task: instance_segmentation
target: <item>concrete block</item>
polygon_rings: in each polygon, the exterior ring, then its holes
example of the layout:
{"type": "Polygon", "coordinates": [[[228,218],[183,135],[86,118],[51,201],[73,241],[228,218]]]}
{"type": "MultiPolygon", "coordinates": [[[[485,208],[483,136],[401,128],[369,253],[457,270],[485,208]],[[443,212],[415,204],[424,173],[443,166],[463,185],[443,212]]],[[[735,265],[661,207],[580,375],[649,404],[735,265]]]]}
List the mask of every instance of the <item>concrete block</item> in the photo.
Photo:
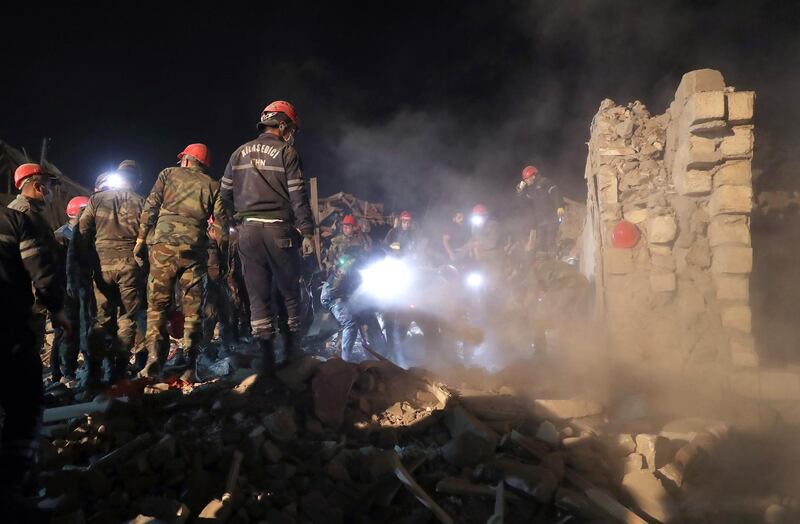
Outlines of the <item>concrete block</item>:
{"type": "Polygon", "coordinates": [[[675,97],[676,101],[680,101],[697,92],[716,91],[724,91],[725,85],[723,77],[719,71],[711,69],[700,69],[685,73],[676,91],[675,97]]]}
{"type": "Polygon", "coordinates": [[[738,334],[730,338],[730,356],[732,365],[736,367],[747,368],[754,368],[758,366],[759,360],[755,347],[754,339],[751,335],[743,334],[738,334]]]}
{"type": "Polygon", "coordinates": [[[761,400],[800,400],[800,374],[794,371],[785,370],[761,370],[759,376],[761,400]]]}
{"type": "Polygon", "coordinates": [[[730,215],[718,215],[711,221],[708,231],[709,245],[713,247],[725,244],[734,244],[751,245],[751,240],[750,231],[747,220],[744,216],[730,215]]]}
{"type": "Polygon", "coordinates": [[[676,190],[679,195],[704,195],[710,193],[712,189],[712,179],[711,172],[700,170],[694,170],[676,169],[673,175],[673,180],[676,190]]]}
{"type": "Polygon", "coordinates": [[[645,514],[659,522],[677,522],[679,512],[678,505],[667,491],[660,480],[650,471],[644,470],[640,471],[633,471],[625,475],[623,481],[623,488],[634,502],[645,514]]]}
{"type": "Polygon", "coordinates": [[[720,167],[713,177],[713,183],[715,187],[726,185],[743,185],[748,186],[752,185],[752,175],[751,162],[748,160],[739,160],[741,161],[727,162],[720,167]]]}
{"type": "Polygon", "coordinates": [[[627,274],[634,271],[633,254],[632,250],[628,249],[608,248],[610,249],[605,250],[605,265],[606,269],[609,274],[627,274]]]}
{"type": "Polygon", "coordinates": [[[709,204],[709,211],[711,216],[715,216],[721,214],[749,214],[752,209],[752,202],[753,194],[752,187],[748,186],[729,186],[725,185],[717,188],[713,191],[709,204]]]}
{"type": "Polygon", "coordinates": [[[749,280],[747,276],[735,276],[720,274],[713,277],[714,284],[716,291],[717,300],[746,301],[749,299],[749,280]]]}
{"type": "Polygon", "coordinates": [[[721,313],[722,325],[727,328],[749,334],[752,330],[752,319],[750,306],[744,305],[740,305],[738,306],[734,306],[723,309],[721,313]]]}
{"type": "Polygon", "coordinates": [[[709,169],[722,161],[722,153],[715,149],[710,150],[705,146],[706,142],[701,142],[702,145],[698,147],[690,141],[685,141],[679,147],[675,156],[673,170],[676,172],[684,168],[688,170],[695,169],[709,169]]]}
{"type": "Polygon", "coordinates": [[[712,253],[712,262],[711,269],[713,274],[729,273],[730,274],[746,274],[752,272],[752,259],[753,252],[752,248],[744,246],[726,245],[718,246],[712,253]]]}
{"type": "Polygon", "coordinates": [[[677,232],[677,224],[675,218],[671,216],[660,216],[651,219],[648,221],[647,230],[648,241],[651,243],[669,243],[675,239],[677,232]]]}
{"type": "Polygon", "coordinates": [[[582,418],[601,414],[605,411],[603,405],[595,401],[574,399],[538,399],[534,401],[533,412],[536,417],[544,419],[567,420],[565,419],[582,418]]]}
{"type": "Polygon", "coordinates": [[[754,102],[755,94],[751,91],[744,91],[740,92],[730,92],[726,93],[727,116],[728,121],[732,123],[744,123],[752,120],[754,112],[754,102]]]}
{"type": "Polygon", "coordinates": [[[737,126],[732,128],[733,134],[728,136],[724,137],[720,147],[720,151],[725,158],[750,158],[753,152],[754,138],[752,126],[737,126]]]}
{"type": "Polygon", "coordinates": [[[643,222],[647,219],[648,211],[646,208],[635,208],[637,209],[626,210],[628,211],[623,210],[623,215],[624,219],[634,224],[639,224],[643,222]]]}
{"type": "Polygon", "coordinates": [[[675,273],[664,273],[662,274],[651,274],[649,278],[652,291],[657,292],[670,292],[675,290],[677,286],[676,281],[675,273]]]}
{"type": "Polygon", "coordinates": [[[720,90],[694,93],[688,97],[684,110],[684,114],[687,122],[692,125],[714,120],[723,120],[725,116],[725,103],[726,99],[724,91],[720,90]]]}

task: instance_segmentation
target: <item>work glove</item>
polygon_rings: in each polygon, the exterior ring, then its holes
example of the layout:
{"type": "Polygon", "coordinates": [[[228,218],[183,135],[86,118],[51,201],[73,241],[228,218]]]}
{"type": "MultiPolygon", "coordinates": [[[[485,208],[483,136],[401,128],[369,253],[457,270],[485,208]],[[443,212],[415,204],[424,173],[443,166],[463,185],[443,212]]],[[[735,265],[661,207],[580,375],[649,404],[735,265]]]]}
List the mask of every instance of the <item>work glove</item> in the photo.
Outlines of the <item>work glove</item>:
{"type": "Polygon", "coordinates": [[[565,208],[561,207],[560,206],[557,210],[557,215],[560,219],[561,218],[565,215],[565,208]]]}
{"type": "Polygon", "coordinates": [[[525,188],[527,186],[526,185],[525,181],[520,181],[520,183],[516,186],[515,190],[517,194],[521,194],[525,188]]]}
{"type": "Polygon", "coordinates": [[[143,239],[137,239],[133,251],[133,256],[135,261],[140,267],[144,267],[146,260],[146,246],[143,239]]]}
{"type": "Polygon", "coordinates": [[[302,242],[302,256],[307,257],[313,255],[315,250],[314,247],[314,240],[313,235],[304,235],[302,242]]]}

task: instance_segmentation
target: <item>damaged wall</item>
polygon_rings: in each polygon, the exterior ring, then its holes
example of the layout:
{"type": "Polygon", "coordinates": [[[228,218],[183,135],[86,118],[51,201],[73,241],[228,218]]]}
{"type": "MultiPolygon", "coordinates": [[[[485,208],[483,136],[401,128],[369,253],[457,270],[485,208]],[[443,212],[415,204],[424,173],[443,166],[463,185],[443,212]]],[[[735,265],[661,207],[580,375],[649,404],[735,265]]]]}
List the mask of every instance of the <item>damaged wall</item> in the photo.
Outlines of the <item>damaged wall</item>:
{"type": "Polygon", "coordinates": [[[753,110],[754,92],[739,92],[725,85],[720,72],[706,69],[685,74],[666,113],[653,117],[639,101],[621,107],[610,100],[604,100],[592,123],[586,172],[588,190],[587,220],[582,243],[584,256],[583,270],[596,281],[597,299],[615,356],[668,364],[677,367],[727,363],[737,366],[756,366],[758,362],[751,333],[751,315],[749,303],[749,277],[752,267],[750,216],[752,201],[753,110]],[[635,224],[642,237],[633,248],[614,247],[614,230],[622,220],[635,224]]]}

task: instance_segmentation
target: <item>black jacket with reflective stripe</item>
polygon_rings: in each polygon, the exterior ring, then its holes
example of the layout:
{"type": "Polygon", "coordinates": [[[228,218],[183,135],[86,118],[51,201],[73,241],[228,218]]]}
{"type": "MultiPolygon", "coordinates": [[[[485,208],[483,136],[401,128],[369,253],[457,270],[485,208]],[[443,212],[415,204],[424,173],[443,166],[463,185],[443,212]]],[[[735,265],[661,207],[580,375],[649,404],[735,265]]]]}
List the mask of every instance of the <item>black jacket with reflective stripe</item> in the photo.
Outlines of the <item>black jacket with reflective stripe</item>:
{"type": "Polygon", "coordinates": [[[279,219],[298,229],[304,234],[312,234],[314,226],[300,157],[295,148],[272,135],[263,133],[255,139],[240,146],[230,158],[221,182],[221,193],[223,201],[229,213],[234,212],[236,217],[240,219],[251,217],[279,219]]]}
{"type": "MultiPolygon", "coordinates": [[[[46,308],[54,312],[61,309],[63,298],[63,275],[59,272],[54,260],[55,254],[39,236],[32,222],[24,213],[10,209],[0,209],[0,295],[2,299],[0,306],[0,329],[6,339],[13,338],[28,325],[34,298],[31,288],[31,282],[37,297],[46,308]]],[[[3,345],[10,344],[8,339],[3,345]]]]}

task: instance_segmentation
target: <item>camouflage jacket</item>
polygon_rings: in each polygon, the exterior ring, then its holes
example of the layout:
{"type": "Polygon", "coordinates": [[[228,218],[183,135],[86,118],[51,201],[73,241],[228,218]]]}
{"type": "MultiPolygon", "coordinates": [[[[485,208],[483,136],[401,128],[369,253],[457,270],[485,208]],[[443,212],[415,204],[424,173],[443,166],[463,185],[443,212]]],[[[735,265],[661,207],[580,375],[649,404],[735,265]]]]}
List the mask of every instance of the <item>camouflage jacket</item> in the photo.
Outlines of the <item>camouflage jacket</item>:
{"type": "Polygon", "coordinates": [[[332,238],[329,246],[327,259],[330,266],[335,265],[336,260],[346,251],[351,248],[356,248],[365,251],[371,247],[371,243],[368,237],[364,234],[360,232],[355,232],[348,236],[341,234],[337,235],[332,238]]]}
{"type": "Polygon", "coordinates": [[[202,171],[198,169],[175,167],[165,169],[160,173],[144,205],[139,232],[139,239],[146,240],[148,245],[163,243],[183,247],[188,250],[202,251],[208,249],[207,221],[210,216],[214,216],[217,233],[218,245],[224,250],[227,246],[229,230],[220,194],[219,182],[215,181],[202,171]]]}
{"type": "Polygon", "coordinates": [[[94,250],[101,259],[112,257],[117,258],[130,257],[139,231],[139,219],[143,205],[143,197],[131,191],[121,190],[105,190],[94,193],[89,199],[87,206],[81,213],[74,241],[80,243],[77,247],[81,260],[87,262],[91,260],[91,255],[94,250]]]}

